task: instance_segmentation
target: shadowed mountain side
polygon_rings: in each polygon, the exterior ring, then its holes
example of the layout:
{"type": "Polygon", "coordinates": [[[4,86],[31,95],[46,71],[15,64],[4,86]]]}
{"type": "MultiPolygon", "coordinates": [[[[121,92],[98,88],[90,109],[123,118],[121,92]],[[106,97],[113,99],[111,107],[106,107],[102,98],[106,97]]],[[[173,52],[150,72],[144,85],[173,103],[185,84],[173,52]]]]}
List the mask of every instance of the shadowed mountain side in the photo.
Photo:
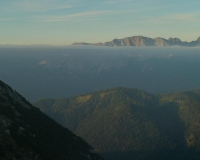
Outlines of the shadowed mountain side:
{"type": "Polygon", "coordinates": [[[200,123],[200,90],[192,90],[194,91],[172,93],[166,94],[160,96],[160,103],[163,104],[169,104],[172,102],[177,103],[179,107],[178,112],[179,116],[181,120],[184,124],[185,128],[184,136],[187,143],[187,146],[191,148],[193,147],[197,149],[199,152],[200,148],[200,141],[199,137],[200,133],[200,127],[199,129],[200,123]]]}
{"type": "Polygon", "coordinates": [[[92,148],[84,141],[69,131],[61,126],[52,119],[48,117],[38,109],[39,108],[34,107],[21,96],[0,80],[0,160],[12,160],[10,159],[22,160],[26,159],[27,160],[66,160],[101,160],[102,158],[95,153],[94,153],[92,148]]]}
{"type": "Polygon", "coordinates": [[[82,95],[68,99],[55,99],[57,100],[48,99],[40,100],[34,104],[44,112],[61,124],[68,128],[91,144],[98,153],[106,153],[102,154],[106,158],[115,159],[116,155],[111,153],[117,153],[122,156],[121,160],[128,156],[139,160],[144,159],[150,156],[154,159],[162,154],[167,156],[162,159],[176,159],[173,157],[178,157],[181,159],[182,155],[194,157],[199,157],[200,149],[200,143],[199,139],[200,129],[197,128],[200,123],[200,95],[198,90],[187,92],[174,93],[154,96],[140,90],[123,88],[113,88],[115,89],[106,90],[82,95]],[[130,153],[127,155],[124,153],[130,153]],[[144,153],[141,155],[138,153],[144,153]]]}
{"type": "Polygon", "coordinates": [[[99,46],[134,46],[180,46],[191,47],[200,46],[200,39],[199,37],[196,41],[188,42],[184,42],[182,41],[178,38],[172,38],[172,37],[168,39],[169,40],[160,37],[154,38],[154,39],[146,37],[140,36],[132,36],[134,37],[129,37],[121,39],[114,39],[113,41],[102,43],[88,43],[82,42],[78,43],[74,43],[71,45],[82,45],[99,46]]]}

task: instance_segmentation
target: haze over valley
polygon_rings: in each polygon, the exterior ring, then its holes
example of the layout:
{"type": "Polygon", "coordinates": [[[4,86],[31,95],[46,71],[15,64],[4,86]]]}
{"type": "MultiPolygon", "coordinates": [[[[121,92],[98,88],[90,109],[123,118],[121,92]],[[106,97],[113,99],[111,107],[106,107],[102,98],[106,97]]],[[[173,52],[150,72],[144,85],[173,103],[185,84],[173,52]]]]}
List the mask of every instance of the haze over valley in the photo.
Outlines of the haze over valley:
{"type": "Polygon", "coordinates": [[[0,79],[6,82],[17,91],[25,96],[29,100],[32,102],[42,98],[68,98],[79,94],[86,93],[103,89],[107,89],[115,87],[128,87],[141,89],[150,93],[154,94],[195,89],[200,87],[200,73],[199,75],[200,61],[199,48],[172,47],[168,48],[143,47],[139,48],[127,48],[123,47],[115,48],[93,47],[42,47],[34,48],[30,47],[20,48],[8,48],[4,47],[0,49],[0,79]]]}

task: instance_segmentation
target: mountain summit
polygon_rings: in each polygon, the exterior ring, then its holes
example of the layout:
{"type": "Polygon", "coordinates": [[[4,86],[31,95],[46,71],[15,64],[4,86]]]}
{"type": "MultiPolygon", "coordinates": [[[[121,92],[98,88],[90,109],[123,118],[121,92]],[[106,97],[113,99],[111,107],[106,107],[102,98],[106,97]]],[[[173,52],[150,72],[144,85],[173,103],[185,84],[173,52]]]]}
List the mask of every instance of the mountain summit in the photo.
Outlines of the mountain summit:
{"type": "Polygon", "coordinates": [[[199,37],[196,41],[188,42],[184,42],[182,41],[178,38],[172,38],[172,37],[168,39],[169,40],[160,37],[154,38],[154,39],[142,36],[135,36],[131,37],[127,37],[122,39],[115,39],[111,41],[103,43],[88,43],[82,42],[78,43],[74,43],[71,45],[81,45],[98,46],[133,46],[180,46],[191,47],[200,46],[200,39],[199,37]]]}

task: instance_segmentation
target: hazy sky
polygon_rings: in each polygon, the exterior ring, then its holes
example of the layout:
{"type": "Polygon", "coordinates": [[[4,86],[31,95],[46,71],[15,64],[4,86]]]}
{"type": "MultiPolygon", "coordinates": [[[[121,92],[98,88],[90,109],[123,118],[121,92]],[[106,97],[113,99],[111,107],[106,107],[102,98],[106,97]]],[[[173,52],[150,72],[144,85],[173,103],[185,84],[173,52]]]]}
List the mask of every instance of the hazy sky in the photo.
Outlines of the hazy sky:
{"type": "Polygon", "coordinates": [[[0,0],[0,44],[43,44],[66,45],[76,42],[102,42],[111,40],[115,38],[122,38],[130,36],[141,35],[153,38],[158,36],[166,38],[173,37],[178,37],[182,40],[186,40],[190,41],[195,40],[200,36],[200,0],[121,0],[0,0]]]}

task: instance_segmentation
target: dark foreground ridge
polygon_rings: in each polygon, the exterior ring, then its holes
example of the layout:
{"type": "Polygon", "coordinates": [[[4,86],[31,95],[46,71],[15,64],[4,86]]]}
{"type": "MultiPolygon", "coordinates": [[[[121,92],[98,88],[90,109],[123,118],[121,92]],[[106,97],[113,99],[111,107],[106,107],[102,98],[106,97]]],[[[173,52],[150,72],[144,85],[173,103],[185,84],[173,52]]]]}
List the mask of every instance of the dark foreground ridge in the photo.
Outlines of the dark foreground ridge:
{"type": "Polygon", "coordinates": [[[200,159],[200,90],[195,90],[184,92],[172,93],[155,96],[140,90],[124,88],[113,88],[115,89],[110,89],[78,96],[68,99],[46,99],[38,101],[35,105],[48,115],[64,126],[68,128],[81,137],[94,147],[94,150],[109,160],[156,160],[160,159],[165,160],[196,160],[200,159]]]}
{"type": "Polygon", "coordinates": [[[178,46],[193,47],[200,46],[200,37],[195,41],[188,42],[184,41],[184,42],[182,41],[178,38],[172,38],[172,37],[168,39],[163,38],[159,37],[154,38],[154,39],[146,37],[140,36],[132,36],[134,37],[129,37],[121,39],[115,39],[111,41],[103,43],[88,43],[82,42],[78,43],[74,43],[71,45],[81,45],[98,46],[107,46],[111,47],[116,46],[178,46]]]}
{"type": "Polygon", "coordinates": [[[96,160],[101,160],[100,156],[94,153],[92,148],[83,140],[72,133],[67,129],[64,128],[48,117],[38,109],[39,108],[34,107],[21,96],[0,80],[0,160],[9,160],[13,159],[18,160],[25,160],[23,159],[32,160],[96,160]]]}

